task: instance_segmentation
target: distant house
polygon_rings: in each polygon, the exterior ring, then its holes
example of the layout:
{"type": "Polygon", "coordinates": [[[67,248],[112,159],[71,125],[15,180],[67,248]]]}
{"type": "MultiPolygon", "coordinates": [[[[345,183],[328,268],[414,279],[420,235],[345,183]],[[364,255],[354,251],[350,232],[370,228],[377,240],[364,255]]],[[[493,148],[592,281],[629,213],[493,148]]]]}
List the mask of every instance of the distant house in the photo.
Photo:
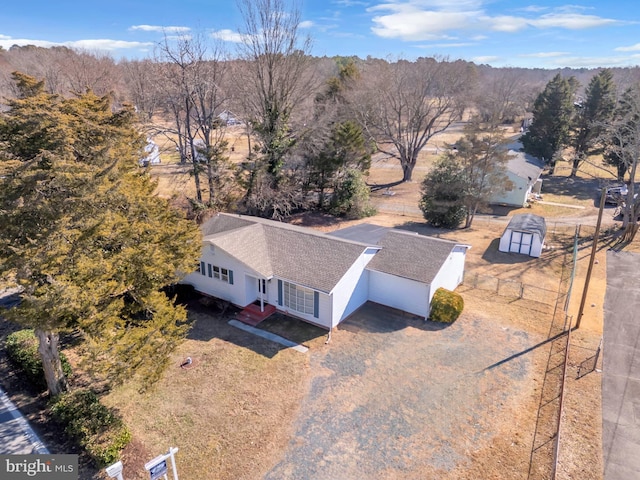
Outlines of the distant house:
{"type": "Polygon", "coordinates": [[[223,110],[218,116],[218,118],[228,126],[241,125],[242,123],[238,117],[234,114],[228,110],[223,110]]]}
{"type": "Polygon", "coordinates": [[[140,166],[145,166],[159,164],[161,163],[161,160],[158,145],[150,139],[147,139],[147,143],[144,149],[146,156],[140,159],[138,162],[140,166]]]}
{"type": "Polygon", "coordinates": [[[505,230],[500,240],[499,247],[499,251],[517,253],[537,257],[541,256],[546,234],[546,223],[544,218],[540,216],[531,214],[519,214],[513,216],[505,230]]]}
{"type": "Polygon", "coordinates": [[[454,290],[463,280],[465,257],[469,246],[400,230],[364,224],[327,234],[306,228],[254,217],[219,214],[203,224],[203,248],[198,270],[182,280],[204,294],[226,300],[240,307],[256,304],[263,310],[268,307],[298,317],[310,323],[329,329],[333,328],[368,300],[424,317],[428,317],[431,298],[438,287],[454,290]]]}
{"type": "Polygon", "coordinates": [[[540,193],[542,185],[541,175],[543,170],[543,162],[540,160],[523,152],[518,152],[511,150],[508,152],[511,157],[507,163],[505,173],[514,186],[511,190],[503,192],[496,192],[488,202],[492,204],[522,207],[526,205],[531,195],[535,195],[540,193]]]}

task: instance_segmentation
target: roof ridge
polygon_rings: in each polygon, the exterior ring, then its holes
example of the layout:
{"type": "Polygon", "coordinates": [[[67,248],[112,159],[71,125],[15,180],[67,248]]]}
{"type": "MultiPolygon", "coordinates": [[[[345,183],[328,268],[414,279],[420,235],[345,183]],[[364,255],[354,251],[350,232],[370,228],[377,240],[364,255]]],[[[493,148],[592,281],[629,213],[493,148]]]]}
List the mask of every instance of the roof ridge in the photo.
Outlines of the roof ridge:
{"type": "Polygon", "coordinates": [[[455,246],[462,245],[467,245],[467,244],[455,241],[432,236],[430,235],[424,235],[418,232],[412,232],[412,231],[395,228],[391,228],[387,233],[388,234],[393,232],[396,233],[405,234],[413,236],[418,236],[425,239],[432,241],[439,241],[439,242],[451,244],[455,246]]]}
{"type": "Polygon", "coordinates": [[[292,224],[280,221],[251,216],[245,216],[238,214],[218,213],[221,215],[234,218],[238,218],[258,224],[265,227],[276,228],[296,232],[302,234],[311,235],[316,237],[328,239],[332,241],[336,241],[358,245],[365,247],[371,247],[376,245],[335,237],[327,234],[327,232],[317,231],[310,227],[292,224]]]}

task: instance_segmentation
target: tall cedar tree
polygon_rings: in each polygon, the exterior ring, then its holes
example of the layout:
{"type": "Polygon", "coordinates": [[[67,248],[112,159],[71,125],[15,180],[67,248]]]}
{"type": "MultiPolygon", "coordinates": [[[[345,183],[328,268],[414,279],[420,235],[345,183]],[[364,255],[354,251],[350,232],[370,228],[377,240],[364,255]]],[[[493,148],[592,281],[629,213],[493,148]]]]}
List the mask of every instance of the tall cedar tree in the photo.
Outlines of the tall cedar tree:
{"type": "Polygon", "coordinates": [[[46,93],[43,83],[23,74],[13,73],[20,95],[7,103],[9,108],[0,118],[0,234],[0,274],[23,286],[22,303],[7,313],[9,317],[25,326],[36,328],[49,394],[56,395],[67,389],[58,356],[58,335],[63,332],[74,332],[81,338],[86,369],[98,379],[117,383],[136,373],[152,383],[167,364],[169,354],[186,334],[186,312],[159,290],[163,287],[176,282],[182,274],[192,270],[200,249],[200,234],[197,227],[153,193],[155,186],[146,173],[137,167],[137,159],[142,155],[143,139],[134,129],[132,108],[113,112],[109,98],[97,96],[90,92],[68,99],[46,93]]]}
{"type": "Polygon", "coordinates": [[[577,104],[574,124],[573,128],[574,132],[573,144],[574,148],[574,156],[572,164],[571,176],[575,177],[581,164],[586,160],[589,155],[601,153],[600,139],[606,125],[612,119],[616,104],[616,87],[613,81],[613,73],[605,68],[592,78],[586,90],[584,101],[577,104]]]}
{"type": "Polygon", "coordinates": [[[570,126],[574,108],[573,103],[574,92],[577,87],[575,79],[565,79],[558,73],[545,87],[544,91],[538,95],[534,104],[533,113],[533,121],[528,131],[522,138],[522,142],[525,152],[541,159],[553,169],[555,168],[556,154],[564,147],[568,145],[570,138],[570,126]]]}

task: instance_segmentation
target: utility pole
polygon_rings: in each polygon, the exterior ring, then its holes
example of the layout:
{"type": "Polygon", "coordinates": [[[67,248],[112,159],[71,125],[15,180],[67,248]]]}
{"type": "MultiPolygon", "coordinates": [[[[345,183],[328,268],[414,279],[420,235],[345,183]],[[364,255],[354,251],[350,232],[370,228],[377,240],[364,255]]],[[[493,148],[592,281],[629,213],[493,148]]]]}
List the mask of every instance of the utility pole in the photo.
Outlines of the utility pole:
{"type": "Polygon", "coordinates": [[[606,192],[606,188],[602,188],[601,194],[598,218],[594,234],[592,248],[587,272],[580,305],[575,328],[576,329],[580,328],[581,321],[584,311],[588,289],[590,281],[596,253],[601,223],[605,202],[606,192]]]}

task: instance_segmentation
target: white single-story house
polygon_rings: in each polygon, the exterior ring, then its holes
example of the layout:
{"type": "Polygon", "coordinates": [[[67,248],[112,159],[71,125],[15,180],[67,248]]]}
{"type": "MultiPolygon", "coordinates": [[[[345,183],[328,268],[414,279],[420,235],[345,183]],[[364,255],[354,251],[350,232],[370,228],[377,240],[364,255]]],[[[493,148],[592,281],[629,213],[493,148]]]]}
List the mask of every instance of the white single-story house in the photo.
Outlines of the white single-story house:
{"type": "Polygon", "coordinates": [[[327,234],[312,229],[254,217],[225,214],[219,214],[202,224],[203,248],[198,270],[186,276],[181,283],[192,285],[199,293],[226,300],[240,308],[257,303],[262,309],[267,306],[328,329],[333,328],[368,300],[427,318],[431,299],[437,288],[455,289],[463,280],[466,253],[470,246],[396,229],[364,224],[327,234]]]}
{"type": "Polygon", "coordinates": [[[504,252],[513,252],[528,255],[532,257],[540,257],[546,236],[546,223],[544,218],[540,216],[531,214],[519,214],[513,216],[505,230],[500,240],[499,247],[499,251],[504,252]]]}
{"type": "Polygon", "coordinates": [[[234,114],[228,110],[223,110],[218,116],[218,117],[225,125],[230,126],[241,125],[242,123],[240,119],[234,114]]]}
{"type": "Polygon", "coordinates": [[[526,206],[531,194],[540,194],[542,183],[541,175],[543,170],[543,162],[536,158],[523,152],[518,152],[513,150],[509,150],[510,159],[507,161],[505,173],[513,185],[512,190],[501,192],[496,192],[488,202],[492,204],[520,207],[526,206]]]}
{"type": "Polygon", "coordinates": [[[147,143],[144,149],[146,156],[139,160],[139,165],[142,166],[160,164],[161,162],[160,154],[158,145],[150,139],[147,139],[147,143]]]}

